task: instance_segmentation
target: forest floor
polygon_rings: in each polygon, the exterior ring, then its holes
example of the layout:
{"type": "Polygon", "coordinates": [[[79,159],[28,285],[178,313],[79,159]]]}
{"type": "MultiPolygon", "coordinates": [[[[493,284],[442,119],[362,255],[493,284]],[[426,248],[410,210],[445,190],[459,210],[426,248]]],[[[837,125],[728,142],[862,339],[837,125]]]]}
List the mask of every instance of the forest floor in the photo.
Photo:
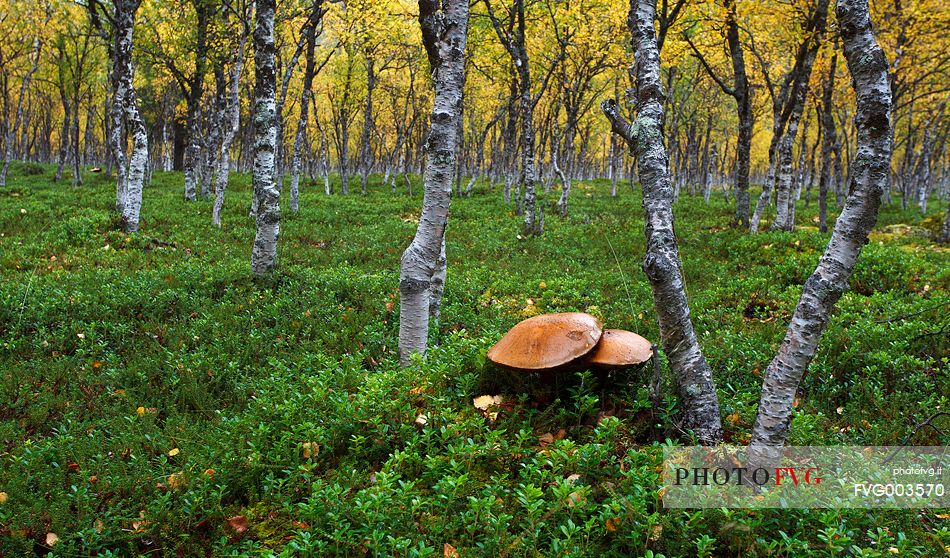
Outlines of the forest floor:
{"type": "MultiPolygon", "coordinates": [[[[573,188],[569,218],[562,220],[546,205],[546,230],[541,238],[519,238],[520,222],[497,191],[453,200],[447,244],[449,266],[441,321],[427,360],[402,371],[396,362],[399,257],[413,236],[422,197],[389,193],[374,176],[369,195],[323,196],[321,184],[304,184],[298,215],[283,211],[277,274],[266,282],[251,281],[248,262],[254,233],[247,176],[233,176],[220,231],[211,226],[211,201],[183,202],[180,173],[159,174],[145,193],[140,234],[119,233],[112,213],[114,182],[92,173],[78,190],[52,180],[53,168],[14,165],[9,186],[0,192],[0,555],[60,554],[436,556],[946,556],[950,538],[947,510],[664,510],[659,493],[663,443],[653,442],[646,371],[633,371],[598,387],[586,373],[549,386],[513,382],[486,363],[485,352],[512,324],[536,312],[587,311],[611,326],[659,339],[650,290],[640,269],[644,248],[640,195],[625,187],[612,199],[607,181],[580,181],[573,188]],[[473,406],[473,397],[503,395],[496,418],[473,406]]],[[[795,445],[897,445],[925,418],[950,407],[950,251],[928,240],[946,206],[933,201],[926,221],[916,208],[885,207],[802,384],[789,439],[795,445]]],[[[710,204],[685,194],[676,205],[676,222],[694,322],[716,378],[728,441],[748,441],[763,377],[806,280],[828,240],[815,227],[817,204],[799,204],[798,231],[750,234],[728,228],[732,205],[716,193],[710,204]]],[[[676,401],[667,382],[662,438],[689,443],[673,426],[676,401]]],[[[944,436],[925,428],[911,442],[917,445],[946,445],[950,421],[937,419],[944,436]]]]}

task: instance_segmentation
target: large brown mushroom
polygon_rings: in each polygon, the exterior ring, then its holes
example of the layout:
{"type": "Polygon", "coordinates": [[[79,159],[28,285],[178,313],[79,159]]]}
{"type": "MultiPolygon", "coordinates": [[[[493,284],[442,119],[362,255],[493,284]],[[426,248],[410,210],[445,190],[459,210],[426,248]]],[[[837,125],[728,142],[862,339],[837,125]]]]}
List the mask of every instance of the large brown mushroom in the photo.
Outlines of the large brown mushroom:
{"type": "Polygon", "coordinates": [[[596,318],[587,313],[573,313],[543,314],[529,318],[515,325],[487,354],[489,360],[501,367],[518,372],[553,372],[569,369],[574,365],[583,362],[585,357],[596,347],[602,336],[602,326],[596,318]]]}
{"type": "Polygon", "coordinates": [[[641,364],[653,356],[652,345],[649,341],[637,334],[629,331],[616,329],[609,329],[604,331],[601,339],[595,350],[591,352],[587,362],[592,366],[600,369],[609,370],[629,367],[641,364]]]}

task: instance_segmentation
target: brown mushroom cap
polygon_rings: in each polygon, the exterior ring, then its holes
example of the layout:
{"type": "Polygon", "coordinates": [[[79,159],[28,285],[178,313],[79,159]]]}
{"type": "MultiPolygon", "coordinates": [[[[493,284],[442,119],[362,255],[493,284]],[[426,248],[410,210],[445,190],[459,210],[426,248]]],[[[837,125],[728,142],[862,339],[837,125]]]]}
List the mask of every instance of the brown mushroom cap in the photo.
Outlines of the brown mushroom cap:
{"type": "Polygon", "coordinates": [[[529,318],[515,325],[487,354],[488,358],[497,365],[511,370],[527,372],[551,372],[564,369],[588,355],[600,341],[603,331],[602,326],[596,318],[586,313],[560,313],[558,314],[543,314],[529,318]]]}
{"type": "Polygon", "coordinates": [[[588,362],[595,367],[605,369],[623,368],[640,364],[652,358],[652,345],[649,341],[637,334],[629,331],[616,329],[608,329],[604,331],[600,342],[594,351],[590,354],[588,362]]]}

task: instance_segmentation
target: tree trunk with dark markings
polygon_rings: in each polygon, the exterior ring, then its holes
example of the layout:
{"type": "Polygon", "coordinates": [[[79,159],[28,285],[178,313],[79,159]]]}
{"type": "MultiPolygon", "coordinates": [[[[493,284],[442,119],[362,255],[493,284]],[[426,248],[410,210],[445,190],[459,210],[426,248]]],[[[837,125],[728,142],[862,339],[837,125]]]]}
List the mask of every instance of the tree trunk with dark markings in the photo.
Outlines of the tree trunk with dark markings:
{"type": "Polygon", "coordinates": [[[419,21],[434,83],[435,97],[431,115],[429,135],[424,146],[426,155],[425,178],[422,210],[415,236],[401,258],[400,281],[400,320],[399,349],[400,361],[404,366],[409,364],[413,353],[424,354],[427,345],[430,316],[437,318],[445,274],[445,233],[459,144],[459,121],[462,117],[462,93],[464,85],[464,65],[469,9],[468,0],[419,0],[419,21]]]}
{"type": "Polygon", "coordinates": [[[255,94],[253,117],[254,131],[253,194],[257,200],[256,224],[257,230],[251,257],[251,269],[255,276],[262,276],[271,272],[276,264],[280,220],[279,191],[276,185],[274,173],[277,135],[277,113],[275,97],[276,83],[274,29],[275,0],[257,0],[256,27],[254,32],[255,94]]]}
{"type": "Polygon", "coordinates": [[[654,21],[656,13],[655,0],[631,0],[628,22],[633,38],[636,63],[636,118],[631,124],[623,118],[615,101],[605,101],[601,107],[611,123],[613,131],[621,135],[636,155],[643,196],[647,248],[643,268],[651,284],[663,344],[684,405],[685,427],[691,429],[703,445],[721,442],[722,432],[718,401],[711,370],[701,350],[691,321],[674,228],[672,207],[673,189],[668,166],[668,158],[662,135],[664,116],[659,54],[657,49],[654,21]]]}
{"type": "Polygon", "coordinates": [[[876,41],[869,13],[868,0],[837,0],[837,14],[844,50],[857,100],[857,108],[854,121],[857,129],[857,151],[850,168],[850,192],[844,208],[837,220],[829,243],[816,269],[807,281],[778,353],[766,370],[758,413],[750,444],[751,466],[775,464],[785,443],[791,418],[793,400],[802,378],[817,349],[819,339],[829,320],[831,310],[846,288],[857,259],[874,225],[889,176],[891,151],[890,120],[891,94],[888,82],[888,64],[884,53],[876,41]]]}

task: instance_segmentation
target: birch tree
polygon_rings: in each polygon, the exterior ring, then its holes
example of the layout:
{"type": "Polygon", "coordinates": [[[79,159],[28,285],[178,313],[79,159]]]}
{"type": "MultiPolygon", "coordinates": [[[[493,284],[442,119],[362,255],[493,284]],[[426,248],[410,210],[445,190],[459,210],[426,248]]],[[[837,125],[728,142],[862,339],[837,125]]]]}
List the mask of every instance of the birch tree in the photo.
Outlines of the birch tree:
{"type": "Polygon", "coordinates": [[[748,226],[750,205],[749,188],[749,179],[754,118],[752,108],[752,91],[747,74],[743,46],[740,40],[736,0],[726,0],[726,36],[733,72],[733,77],[731,85],[713,69],[693,43],[688,32],[684,32],[683,36],[709,76],[713,79],[723,92],[735,99],[738,122],[735,197],[735,223],[740,226],[748,226]]]}
{"type": "Polygon", "coordinates": [[[607,100],[602,105],[602,110],[609,120],[613,131],[623,138],[637,158],[637,168],[642,189],[647,249],[643,269],[651,285],[664,350],[670,362],[684,407],[684,426],[692,429],[702,444],[716,444],[722,439],[722,429],[718,401],[710,367],[700,348],[690,316],[673,222],[673,187],[669,172],[667,151],[663,141],[664,97],[660,74],[660,62],[654,25],[656,14],[656,0],[630,0],[628,23],[633,39],[635,84],[635,119],[630,123],[623,117],[615,100],[607,100]]]}
{"type": "Polygon", "coordinates": [[[139,111],[133,79],[132,52],[135,18],[135,14],[141,4],[141,0],[115,0],[113,65],[115,76],[115,90],[113,96],[113,117],[112,144],[118,166],[125,164],[124,146],[121,140],[121,116],[125,117],[126,124],[132,138],[132,151],[128,161],[128,168],[123,173],[125,177],[124,191],[117,190],[122,195],[121,208],[122,221],[127,232],[138,232],[139,221],[146,168],[148,161],[148,139],[144,122],[139,111]],[[120,115],[118,121],[114,115],[118,110],[120,115]]]}
{"type": "Polygon", "coordinates": [[[243,69],[244,55],[247,39],[251,32],[250,22],[250,14],[252,7],[249,2],[240,1],[235,4],[237,8],[240,31],[238,42],[231,57],[231,64],[228,74],[228,87],[221,125],[221,138],[217,160],[217,170],[215,174],[215,196],[212,214],[212,225],[221,227],[221,213],[223,209],[231,165],[230,150],[240,128],[240,79],[243,69]]]}
{"type": "Polygon", "coordinates": [[[311,101],[313,82],[315,77],[329,60],[329,55],[318,68],[315,61],[315,52],[316,40],[324,13],[323,0],[314,0],[309,18],[302,30],[302,34],[306,44],[305,49],[305,68],[303,78],[303,87],[300,100],[299,116],[294,140],[291,164],[291,210],[295,212],[299,211],[299,181],[301,169],[303,148],[309,117],[309,109],[311,101]]]}
{"type": "Polygon", "coordinates": [[[424,145],[426,155],[422,211],[414,238],[401,257],[400,280],[400,317],[399,352],[401,364],[407,365],[413,353],[424,354],[427,344],[430,313],[438,311],[439,300],[444,281],[445,258],[444,254],[445,234],[459,145],[459,122],[462,117],[462,103],[464,83],[464,65],[469,11],[468,0],[419,0],[419,22],[433,80],[435,93],[428,137],[424,145]]]}
{"type": "Polygon", "coordinates": [[[175,80],[186,103],[185,148],[183,161],[184,179],[184,199],[191,202],[197,199],[202,143],[200,123],[204,83],[207,72],[209,48],[209,26],[212,13],[212,2],[208,0],[187,0],[192,9],[194,19],[186,19],[185,33],[172,34],[167,31],[181,29],[182,11],[177,9],[174,2],[149,3],[153,11],[149,16],[153,23],[150,27],[153,32],[145,49],[151,57],[166,68],[175,80]]]}
{"type": "Polygon", "coordinates": [[[827,233],[827,204],[828,186],[831,180],[832,164],[832,152],[837,141],[836,136],[836,127],[832,105],[837,65],[837,51],[831,56],[828,75],[824,81],[822,94],[820,119],[822,132],[822,165],[819,177],[819,229],[821,233],[827,233]]]}
{"type": "Polygon", "coordinates": [[[771,77],[770,66],[753,39],[752,51],[759,61],[767,89],[771,97],[773,113],[772,137],[769,147],[769,165],[765,183],[750,220],[749,231],[756,234],[774,187],[777,191],[777,215],[772,225],[772,229],[791,229],[788,220],[788,191],[791,181],[791,167],[792,149],[799,121],[802,114],[812,67],[826,24],[829,0],[818,0],[813,11],[804,23],[805,37],[797,48],[791,68],[777,84],[771,77]]]}
{"type": "Polygon", "coordinates": [[[279,198],[280,194],[274,179],[274,170],[277,138],[276,81],[274,27],[276,0],[256,0],[256,23],[253,36],[255,71],[254,109],[253,114],[254,136],[254,157],[252,173],[253,195],[257,201],[256,224],[256,233],[251,256],[251,272],[258,277],[271,273],[276,264],[280,214],[279,198]]]}
{"type": "Polygon", "coordinates": [[[524,224],[523,231],[525,235],[540,235],[543,231],[543,208],[539,209],[536,203],[536,187],[538,180],[537,163],[535,157],[535,139],[534,110],[553,72],[554,65],[543,80],[541,88],[536,94],[532,94],[530,65],[525,36],[526,25],[524,0],[514,0],[507,18],[509,24],[507,30],[496,16],[490,0],[483,0],[491,22],[499,39],[511,58],[517,79],[520,126],[520,143],[519,148],[521,163],[519,178],[519,185],[523,190],[522,206],[524,213],[524,224]]]}
{"type": "Polygon", "coordinates": [[[831,310],[846,288],[857,259],[875,223],[890,171],[891,143],[890,129],[891,95],[888,79],[888,62],[875,37],[870,18],[868,0],[838,0],[836,10],[843,48],[858,103],[854,119],[857,134],[856,155],[851,164],[849,195],[844,208],[837,220],[828,245],[816,269],[806,282],[800,299],[778,352],[766,370],[758,412],[750,444],[751,463],[772,463],[785,443],[791,418],[793,400],[803,375],[816,352],[819,340],[829,320],[831,310]]]}
{"type": "Polygon", "coordinates": [[[10,163],[13,157],[13,148],[14,140],[23,118],[23,106],[33,76],[38,69],[42,50],[42,43],[39,36],[33,38],[32,46],[31,65],[28,71],[26,72],[21,81],[13,122],[6,125],[6,134],[4,140],[4,159],[2,167],[0,170],[0,187],[5,186],[10,163]]]}

